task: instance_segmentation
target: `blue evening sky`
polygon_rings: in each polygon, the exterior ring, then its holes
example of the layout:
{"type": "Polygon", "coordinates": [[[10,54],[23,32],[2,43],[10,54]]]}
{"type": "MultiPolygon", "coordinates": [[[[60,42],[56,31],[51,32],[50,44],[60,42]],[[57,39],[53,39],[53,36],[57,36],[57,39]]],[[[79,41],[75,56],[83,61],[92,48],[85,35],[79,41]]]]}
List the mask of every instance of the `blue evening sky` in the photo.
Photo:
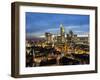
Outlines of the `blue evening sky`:
{"type": "Polygon", "coordinates": [[[46,33],[44,32],[51,32],[52,34],[56,34],[60,33],[60,24],[63,24],[66,33],[70,30],[71,30],[77,34],[85,33],[89,33],[89,15],[84,15],[68,14],[60,14],[56,13],[58,14],[53,13],[55,14],[51,13],[53,14],[49,13],[38,13],[30,12],[26,12],[26,32],[27,36],[42,36],[46,33]]]}

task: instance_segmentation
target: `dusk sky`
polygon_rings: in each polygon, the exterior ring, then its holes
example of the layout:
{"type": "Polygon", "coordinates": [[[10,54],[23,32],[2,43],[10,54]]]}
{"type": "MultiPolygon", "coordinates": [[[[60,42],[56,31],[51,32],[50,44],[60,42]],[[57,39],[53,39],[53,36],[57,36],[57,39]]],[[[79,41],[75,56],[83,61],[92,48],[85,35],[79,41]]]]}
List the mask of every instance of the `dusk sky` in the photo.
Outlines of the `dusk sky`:
{"type": "Polygon", "coordinates": [[[59,34],[60,32],[60,24],[64,24],[63,25],[65,29],[65,31],[67,34],[69,30],[71,30],[76,34],[86,33],[87,35],[89,32],[89,15],[83,15],[67,14],[60,14],[56,13],[58,14],[44,13],[40,13],[26,12],[26,34],[29,38],[29,36],[33,37],[32,36],[34,37],[35,36],[39,37],[44,35],[46,33],[44,32],[49,32],[53,34],[59,34]]]}

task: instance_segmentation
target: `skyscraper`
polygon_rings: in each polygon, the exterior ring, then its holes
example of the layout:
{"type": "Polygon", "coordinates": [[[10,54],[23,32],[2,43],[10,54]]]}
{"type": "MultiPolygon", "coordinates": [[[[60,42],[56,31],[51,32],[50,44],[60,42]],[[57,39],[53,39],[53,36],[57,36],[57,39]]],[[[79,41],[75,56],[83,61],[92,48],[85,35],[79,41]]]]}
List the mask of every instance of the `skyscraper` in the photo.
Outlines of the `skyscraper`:
{"type": "Polygon", "coordinates": [[[65,42],[65,30],[63,25],[61,23],[60,26],[60,30],[61,42],[65,42]]]}
{"type": "Polygon", "coordinates": [[[52,35],[53,34],[49,33],[46,32],[45,34],[47,43],[52,43],[52,35]]]}

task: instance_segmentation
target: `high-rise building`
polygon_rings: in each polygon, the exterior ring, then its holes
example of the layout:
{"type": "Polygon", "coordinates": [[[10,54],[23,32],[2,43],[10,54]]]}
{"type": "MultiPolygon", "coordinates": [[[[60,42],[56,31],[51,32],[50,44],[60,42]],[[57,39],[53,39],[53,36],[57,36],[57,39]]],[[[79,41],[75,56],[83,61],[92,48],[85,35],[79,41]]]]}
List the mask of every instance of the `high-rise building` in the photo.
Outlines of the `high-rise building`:
{"type": "Polygon", "coordinates": [[[47,33],[46,31],[45,35],[47,44],[48,43],[52,43],[53,38],[52,40],[52,34],[51,33],[47,33]]]}
{"type": "Polygon", "coordinates": [[[60,30],[61,42],[65,42],[65,30],[63,25],[61,23],[60,26],[60,30]]]}

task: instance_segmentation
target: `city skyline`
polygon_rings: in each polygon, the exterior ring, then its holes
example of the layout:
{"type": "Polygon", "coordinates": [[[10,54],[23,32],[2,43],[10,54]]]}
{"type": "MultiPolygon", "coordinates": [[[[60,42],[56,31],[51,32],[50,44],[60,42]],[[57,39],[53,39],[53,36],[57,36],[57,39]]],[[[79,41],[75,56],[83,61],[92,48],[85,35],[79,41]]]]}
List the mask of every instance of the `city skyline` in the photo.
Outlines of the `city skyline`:
{"type": "Polygon", "coordinates": [[[29,37],[43,37],[43,36],[45,32],[49,32],[53,34],[59,34],[60,23],[61,25],[62,23],[65,29],[65,31],[67,34],[69,30],[71,30],[76,34],[86,33],[84,34],[87,35],[89,34],[89,17],[88,15],[84,15],[68,14],[59,14],[43,13],[38,13],[26,12],[26,36],[29,37]]]}

